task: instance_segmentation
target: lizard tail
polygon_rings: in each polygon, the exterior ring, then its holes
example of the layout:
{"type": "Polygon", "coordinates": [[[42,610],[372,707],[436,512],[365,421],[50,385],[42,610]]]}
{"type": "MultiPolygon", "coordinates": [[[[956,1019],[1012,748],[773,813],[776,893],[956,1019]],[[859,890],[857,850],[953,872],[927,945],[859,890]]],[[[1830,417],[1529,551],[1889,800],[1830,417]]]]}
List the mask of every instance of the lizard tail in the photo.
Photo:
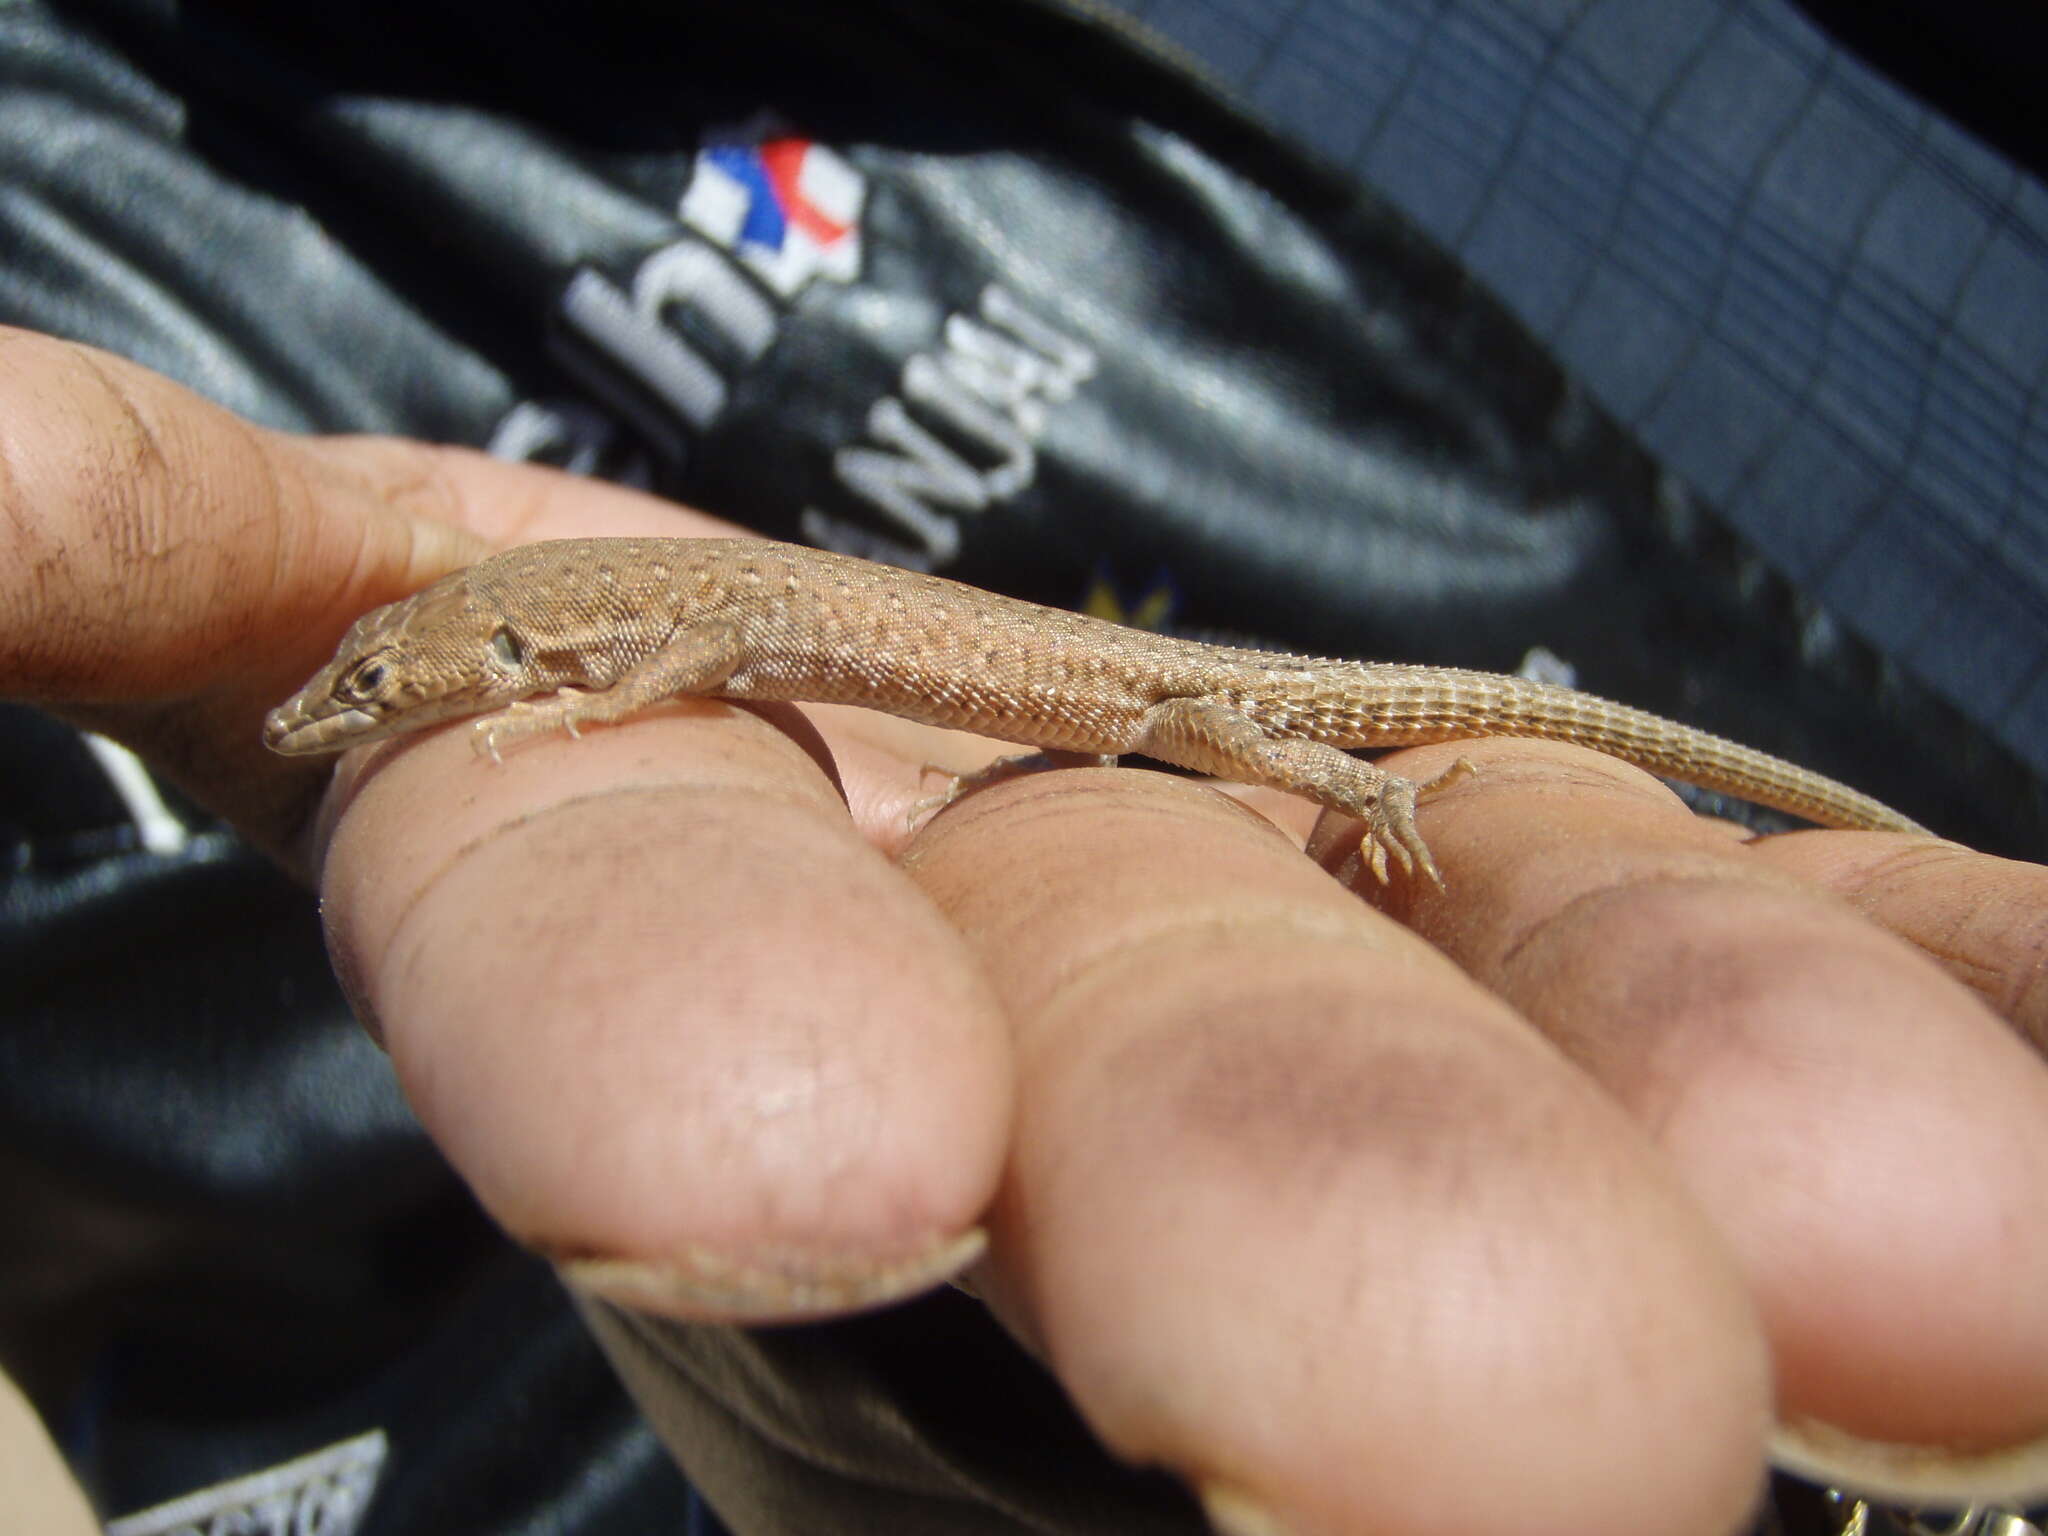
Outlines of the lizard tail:
{"type": "Polygon", "coordinates": [[[1772,755],[1644,711],[1571,690],[1529,680],[1444,669],[1436,678],[1439,687],[1455,679],[1451,692],[1467,695],[1468,709],[1419,709],[1401,720],[1399,704],[1380,715],[1381,743],[1422,744],[1482,735],[1561,740],[1593,748],[1662,776],[1737,796],[1831,827],[1924,833],[1928,830],[1868,794],[1772,755]]]}

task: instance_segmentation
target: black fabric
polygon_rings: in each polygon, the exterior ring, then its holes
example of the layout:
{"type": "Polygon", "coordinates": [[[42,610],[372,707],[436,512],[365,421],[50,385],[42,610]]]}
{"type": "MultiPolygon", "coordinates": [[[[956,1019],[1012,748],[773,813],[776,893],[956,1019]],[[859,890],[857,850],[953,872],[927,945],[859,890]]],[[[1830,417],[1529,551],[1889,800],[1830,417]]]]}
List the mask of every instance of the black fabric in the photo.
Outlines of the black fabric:
{"type": "MultiPolygon", "coordinates": [[[[1973,59],[2039,25],[2023,8],[1944,7],[1874,5],[1833,11],[1861,46],[1891,18],[1920,13],[1887,67],[1916,84],[1949,69],[1948,96],[1920,101],[1823,32],[1790,0],[1692,0],[1666,5],[1538,0],[1098,0],[1162,33],[1263,119],[1396,205],[1506,304],[1589,392],[1784,577],[2032,767],[2048,772],[2048,480],[2038,472],[2048,420],[2040,385],[2048,359],[2048,185],[1944,116],[1939,106],[1997,102],[2002,73],[1973,59]]],[[[2027,70],[2023,48],[2008,55],[2004,75],[2027,70]]]]}
{"type": "MultiPolygon", "coordinates": [[[[1535,644],[1575,665],[1580,685],[1722,730],[1836,773],[1967,842],[2027,857],[2048,852],[2042,785],[2026,767],[1772,574],[1702,501],[1623,432],[1488,293],[1370,190],[1318,168],[1157,50],[1099,17],[1027,4],[535,5],[426,0],[336,8],[101,0],[0,8],[0,318],[111,347],[270,425],[460,441],[620,476],[783,536],[816,536],[1028,596],[1310,650],[1514,669],[1535,644]],[[858,271],[780,292],[678,216],[708,137],[744,145],[778,131],[832,146],[863,183],[858,271]]],[[[395,1448],[368,1530],[685,1530],[684,1488],[544,1273],[490,1231],[422,1140],[328,979],[310,901],[196,819],[181,853],[149,853],[78,743],[32,714],[0,715],[0,813],[13,849],[0,919],[0,1349],[49,1411],[96,1495],[115,1513],[381,1425],[395,1448]]],[[[1014,1389],[963,1391],[962,1358],[998,1347],[972,1305],[950,1294],[881,1318],[758,1337],[602,1325],[670,1427],[689,1471],[752,1532],[868,1529],[884,1485],[894,1530],[1198,1530],[1185,1494],[1089,1453],[1071,1420],[1036,1438],[1055,1389],[1019,1358],[1014,1389]],[[889,1421],[906,1465],[853,1461],[833,1437],[889,1421]],[[1051,1463],[1075,1469],[1035,1511],[1022,1502],[1051,1463]]]]}
{"type": "Polygon", "coordinates": [[[1801,7],[1841,40],[1916,95],[1937,103],[1945,113],[1983,136],[2038,177],[2048,170],[2048,145],[2036,101],[2036,62],[2048,52],[2048,20],[2038,9],[1984,1],[1936,4],[1928,0],[1800,0],[1801,7]]]}
{"type": "Polygon", "coordinates": [[[976,1303],[949,1289],[876,1315],[802,1328],[742,1330],[675,1323],[592,1303],[590,1324],[667,1443],[675,1447],[711,1502],[738,1531],[873,1530],[900,1536],[1190,1536],[1207,1528],[1190,1493],[1165,1473],[1134,1471],[1103,1456],[1048,1377],[1022,1362],[976,1303]]]}

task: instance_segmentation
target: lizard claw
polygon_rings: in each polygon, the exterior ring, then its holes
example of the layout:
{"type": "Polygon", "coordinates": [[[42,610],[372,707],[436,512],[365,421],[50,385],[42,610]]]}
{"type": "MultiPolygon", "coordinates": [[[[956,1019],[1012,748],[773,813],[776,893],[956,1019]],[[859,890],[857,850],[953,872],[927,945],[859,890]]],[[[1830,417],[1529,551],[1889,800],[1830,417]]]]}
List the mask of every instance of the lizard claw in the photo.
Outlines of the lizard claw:
{"type": "Polygon", "coordinates": [[[1361,852],[1374,879],[1381,886],[1388,885],[1390,877],[1388,869],[1386,845],[1380,841],[1375,832],[1369,829],[1361,844],[1361,852]]]}
{"type": "Polygon", "coordinates": [[[937,774],[944,778],[946,786],[940,793],[915,800],[905,811],[905,827],[915,827],[920,820],[928,814],[934,815],[950,806],[965,793],[968,786],[967,777],[935,764],[927,762],[921,766],[920,778],[928,774],[937,774]]]}
{"type": "Polygon", "coordinates": [[[1469,758],[1460,756],[1445,770],[1417,787],[1415,797],[1417,801],[1428,799],[1460,780],[1467,777],[1476,778],[1479,774],[1477,767],[1469,758]]]}
{"type": "Polygon", "coordinates": [[[500,716],[491,716],[476,722],[472,729],[472,745],[476,755],[488,758],[494,766],[502,766],[502,759],[499,749],[498,740],[500,716]]]}
{"type": "Polygon", "coordinates": [[[564,686],[557,689],[555,696],[561,726],[572,739],[580,740],[582,736],[577,706],[587,697],[583,691],[569,686],[564,686]]]}
{"type": "Polygon", "coordinates": [[[1404,779],[1395,779],[1384,787],[1361,849],[1374,876],[1381,885],[1388,884],[1388,856],[1398,863],[1405,877],[1414,875],[1418,870],[1440,890],[1445,888],[1444,880],[1414,822],[1416,802],[1453,778],[1477,771],[1462,757],[1446,773],[1421,786],[1404,779]]]}

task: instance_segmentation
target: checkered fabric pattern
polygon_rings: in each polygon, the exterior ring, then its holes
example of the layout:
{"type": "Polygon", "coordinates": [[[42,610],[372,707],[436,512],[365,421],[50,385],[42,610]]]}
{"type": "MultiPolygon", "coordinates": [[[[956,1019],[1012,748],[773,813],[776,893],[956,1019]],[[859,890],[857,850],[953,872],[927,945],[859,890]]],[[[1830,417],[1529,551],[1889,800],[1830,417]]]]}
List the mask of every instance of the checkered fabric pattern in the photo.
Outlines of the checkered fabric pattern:
{"type": "Polygon", "coordinates": [[[1268,121],[1393,200],[1488,284],[1601,400],[1795,582],[2032,763],[2048,772],[2048,446],[2042,430],[2048,363],[2048,188],[1833,44],[1790,5],[1763,0],[1104,0],[1182,49],[1268,121]]]}

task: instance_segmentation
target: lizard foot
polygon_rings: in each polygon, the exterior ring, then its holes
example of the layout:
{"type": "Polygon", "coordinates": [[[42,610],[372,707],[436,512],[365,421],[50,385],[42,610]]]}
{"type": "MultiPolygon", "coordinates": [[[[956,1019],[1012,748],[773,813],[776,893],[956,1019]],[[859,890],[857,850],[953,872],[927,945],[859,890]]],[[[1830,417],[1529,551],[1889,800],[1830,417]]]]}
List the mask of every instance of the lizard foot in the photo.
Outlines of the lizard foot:
{"type": "Polygon", "coordinates": [[[1114,754],[1089,754],[1049,749],[1029,753],[1006,755],[966,774],[957,774],[937,764],[925,763],[921,773],[941,775],[947,786],[941,793],[914,802],[906,811],[906,824],[914,825],[927,814],[936,814],[966,795],[989,786],[1032,773],[1077,766],[1114,766],[1118,760],[1114,754]]]}
{"type": "Polygon", "coordinates": [[[1477,776],[1478,769],[1469,759],[1460,757],[1440,774],[1423,783],[1392,776],[1382,790],[1360,850],[1376,880],[1384,886],[1389,881],[1389,855],[1399,864],[1405,876],[1419,871],[1441,890],[1446,889],[1444,880],[1415,825],[1415,806],[1463,778],[1477,776]]]}
{"type": "Polygon", "coordinates": [[[938,794],[921,798],[912,802],[905,811],[905,827],[913,827],[927,815],[935,815],[948,807],[968,791],[968,776],[957,774],[937,764],[926,763],[921,766],[920,777],[937,774],[946,786],[938,794]]]}
{"type": "Polygon", "coordinates": [[[1360,848],[1374,879],[1383,886],[1390,882],[1389,859],[1398,864],[1406,876],[1419,868],[1441,888],[1443,882],[1433,860],[1413,823],[1418,787],[1411,779],[1391,778],[1382,788],[1360,848]]]}
{"type": "Polygon", "coordinates": [[[518,700],[476,721],[472,728],[472,745],[477,755],[487,757],[495,764],[502,765],[501,749],[523,740],[564,729],[573,737],[579,737],[583,717],[581,708],[589,696],[578,689],[563,687],[554,697],[540,701],[518,700]]]}

